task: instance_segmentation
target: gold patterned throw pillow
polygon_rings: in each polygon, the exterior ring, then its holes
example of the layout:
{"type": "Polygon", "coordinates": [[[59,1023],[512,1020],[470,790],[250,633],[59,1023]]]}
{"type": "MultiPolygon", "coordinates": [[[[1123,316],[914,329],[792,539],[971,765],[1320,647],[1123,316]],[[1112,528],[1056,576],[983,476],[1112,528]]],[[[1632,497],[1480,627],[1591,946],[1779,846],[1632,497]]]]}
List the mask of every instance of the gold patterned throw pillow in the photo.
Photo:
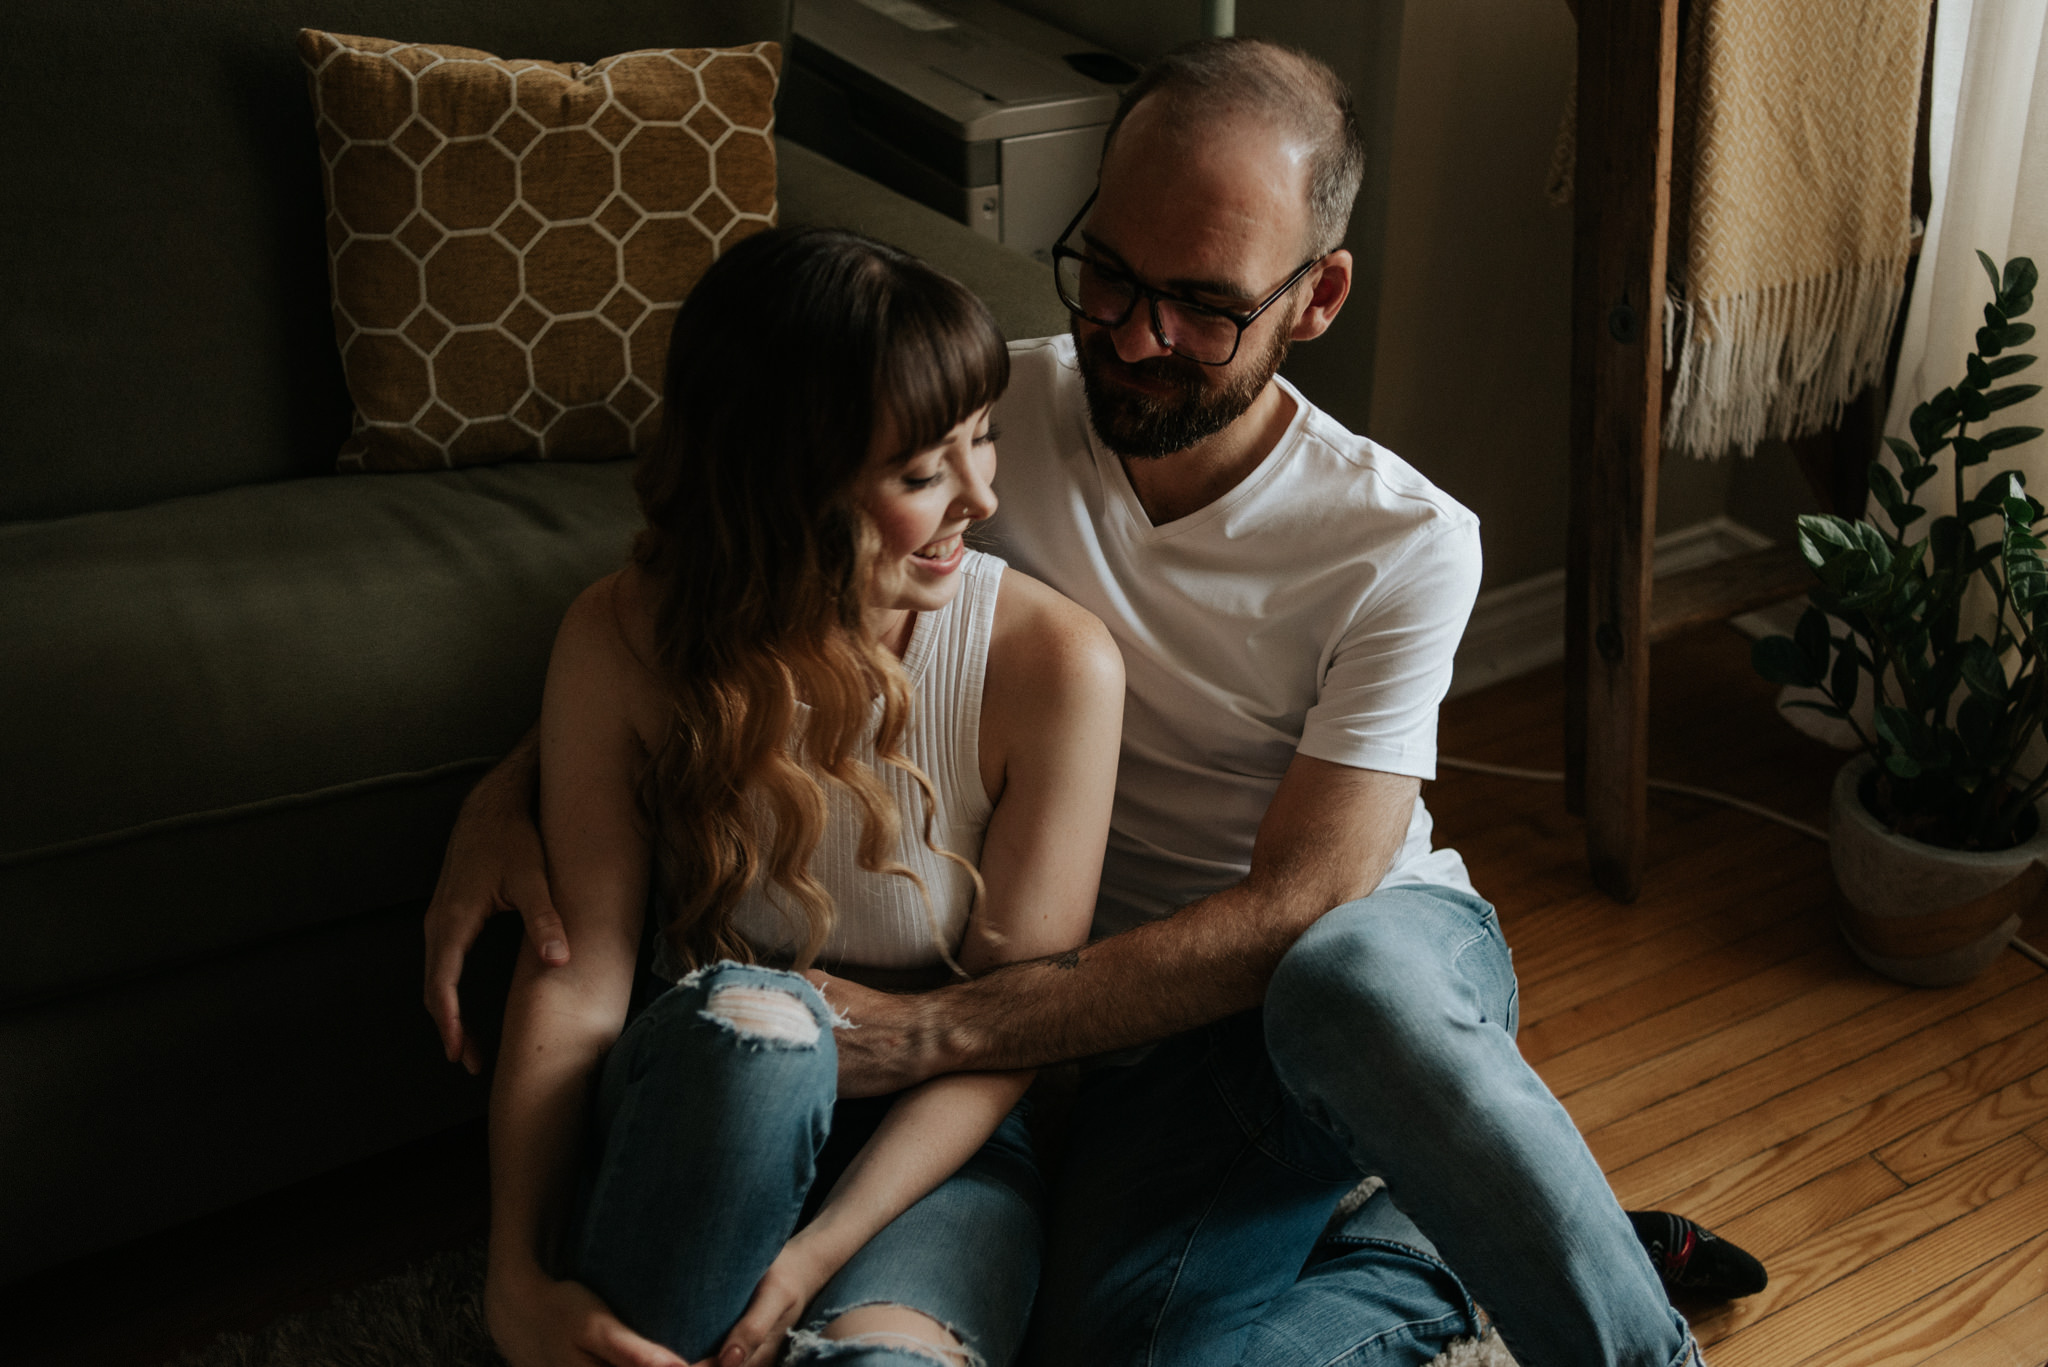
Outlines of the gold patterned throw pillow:
{"type": "Polygon", "coordinates": [[[741,48],[634,51],[586,65],[498,58],[479,51],[302,30],[299,40],[315,108],[328,208],[327,229],[336,334],[357,415],[337,462],[343,470],[418,470],[527,458],[597,460],[642,451],[658,430],[668,336],[678,304],[718,253],[775,221],[776,166],[770,127],[781,50],[772,41],[741,48]]]}

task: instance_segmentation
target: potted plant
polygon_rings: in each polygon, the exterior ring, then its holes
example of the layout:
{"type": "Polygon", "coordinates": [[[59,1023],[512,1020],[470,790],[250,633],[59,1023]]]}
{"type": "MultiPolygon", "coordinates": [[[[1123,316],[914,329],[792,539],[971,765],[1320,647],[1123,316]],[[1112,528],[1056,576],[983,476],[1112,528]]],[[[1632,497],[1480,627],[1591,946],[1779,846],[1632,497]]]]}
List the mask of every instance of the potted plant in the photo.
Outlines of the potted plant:
{"type": "Polygon", "coordinates": [[[2026,491],[2021,472],[2005,470],[1967,490],[1965,472],[2041,434],[2035,427],[1989,427],[1999,411],[2035,395],[2040,385],[2000,383],[2036,360],[2008,350],[2033,338],[2033,326],[2013,321],[2029,310],[2038,273],[2029,258],[2013,258],[2002,270],[1980,251],[1993,295],[1961,381],[1915,407],[1910,440],[1886,438],[1900,469],[1873,461],[1867,471],[1872,496],[1892,528],[1826,515],[1800,517],[1798,548],[1818,579],[1794,635],[1762,638],[1752,651],[1756,671],[1773,682],[1817,690],[1821,700],[1793,702],[1849,724],[1862,746],[1834,784],[1830,826],[1831,858],[1846,905],[1841,928],[1858,957],[1887,975],[1928,986],[1959,982],[1983,970],[2018,930],[2020,915],[2048,882],[2048,831],[2037,805],[2048,779],[2029,757],[2048,713],[2048,574],[2040,529],[2045,507],[2026,491]],[[1936,458],[1948,451],[1954,510],[1922,526],[1918,492],[1942,474],[1936,458]]]}

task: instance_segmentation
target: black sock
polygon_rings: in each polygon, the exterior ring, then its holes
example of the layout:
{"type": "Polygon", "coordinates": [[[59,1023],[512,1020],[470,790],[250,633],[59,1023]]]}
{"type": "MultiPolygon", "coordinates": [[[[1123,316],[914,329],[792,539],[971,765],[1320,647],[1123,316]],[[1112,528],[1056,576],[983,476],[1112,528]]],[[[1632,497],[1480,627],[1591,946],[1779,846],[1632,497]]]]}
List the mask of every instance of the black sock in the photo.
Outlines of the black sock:
{"type": "Polygon", "coordinates": [[[1769,1277],[1761,1263],[1749,1253],[1680,1215],[1663,1211],[1627,1211],[1628,1217],[1666,1288],[1722,1298],[1744,1297],[1763,1290],[1769,1277]]]}

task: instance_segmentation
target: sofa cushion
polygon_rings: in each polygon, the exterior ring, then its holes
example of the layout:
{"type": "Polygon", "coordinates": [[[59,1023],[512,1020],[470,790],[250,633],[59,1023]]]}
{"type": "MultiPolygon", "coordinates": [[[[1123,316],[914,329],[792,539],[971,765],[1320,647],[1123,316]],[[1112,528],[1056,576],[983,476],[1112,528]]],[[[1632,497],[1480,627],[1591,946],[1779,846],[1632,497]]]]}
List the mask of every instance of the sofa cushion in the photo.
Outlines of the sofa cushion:
{"type": "Polygon", "coordinates": [[[356,414],[338,462],[343,470],[435,469],[519,458],[606,460],[647,449],[659,429],[667,341],[678,305],[717,254],[775,221],[775,151],[770,129],[780,54],[778,45],[629,52],[588,65],[502,59],[472,49],[307,31],[298,36],[314,105],[327,203],[335,333],[356,414]]]}
{"type": "Polygon", "coordinates": [[[621,564],[637,519],[626,461],[586,465],[525,464],[458,472],[279,482],[125,511],[0,527],[0,738],[0,935],[0,1007],[197,958],[430,892],[451,816],[468,784],[536,719],[547,653],[560,615],[581,587],[621,564]]]}

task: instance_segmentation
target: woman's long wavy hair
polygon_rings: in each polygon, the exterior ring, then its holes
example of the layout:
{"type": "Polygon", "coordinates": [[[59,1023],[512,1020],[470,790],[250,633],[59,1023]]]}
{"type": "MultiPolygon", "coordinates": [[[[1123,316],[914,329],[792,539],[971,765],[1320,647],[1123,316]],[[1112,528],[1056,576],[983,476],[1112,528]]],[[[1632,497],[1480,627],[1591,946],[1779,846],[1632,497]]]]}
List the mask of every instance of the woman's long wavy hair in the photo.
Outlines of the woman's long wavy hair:
{"type": "Polygon", "coordinates": [[[787,894],[807,926],[797,965],[812,963],[831,931],[834,901],[808,867],[827,822],[829,785],[851,794],[861,814],[860,867],[912,878],[930,906],[922,880],[891,857],[902,830],[897,806],[861,753],[872,729],[876,761],[903,769],[922,791],[924,841],[945,858],[973,867],[934,843],[932,785],[900,751],[912,693],[900,663],[865,630],[864,614],[878,541],[854,494],[879,423],[888,420],[903,450],[925,449],[998,397],[1009,380],[1006,344],[983,304],[960,285],[906,253],[844,230],[784,229],[759,233],[728,251],[708,269],[678,313],[668,354],[664,422],[634,481],[645,520],[632,557],[653,588],[656,670],[671,697],[671,724],[648,769],[646,799],[675,910],[664,931],[685,965],[755,957],[731,922],[742,895],[764,878],[787,894]]]}

